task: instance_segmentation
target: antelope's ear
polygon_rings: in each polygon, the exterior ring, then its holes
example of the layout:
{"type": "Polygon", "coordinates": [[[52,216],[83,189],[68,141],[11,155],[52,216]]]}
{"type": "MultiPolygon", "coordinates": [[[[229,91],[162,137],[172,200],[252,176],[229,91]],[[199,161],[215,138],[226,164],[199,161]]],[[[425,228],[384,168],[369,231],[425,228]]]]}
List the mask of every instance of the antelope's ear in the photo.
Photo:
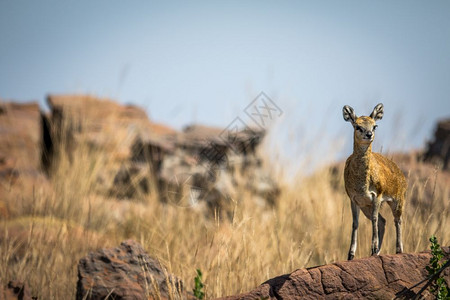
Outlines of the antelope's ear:
{"type": "Polygon", "coordinates": [[[370,117],[376,121],[382,119],[384,112],[384,108],[382,103],[378,103],[380,104],[377,104],[370,115],[370,117]]]}
{"type": "Polygon", "coordinates": [[[357,117],[356,116],[354,112],[353,108],[347,105],[346,104],[343,108],[343,117],[345,121],[350,122],[353,124],[356,120],[357,117]]]}

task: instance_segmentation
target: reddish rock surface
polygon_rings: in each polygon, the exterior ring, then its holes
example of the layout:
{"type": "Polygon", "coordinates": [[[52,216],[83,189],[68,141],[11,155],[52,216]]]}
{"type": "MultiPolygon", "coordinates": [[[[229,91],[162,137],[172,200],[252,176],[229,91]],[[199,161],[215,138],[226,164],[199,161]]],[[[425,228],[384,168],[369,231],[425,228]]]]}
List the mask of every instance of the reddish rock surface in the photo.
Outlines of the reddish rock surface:
{"type": "Polygon", "coordinates": [[[128,240],[121,243],[120,247],[105,249],[101,249],[88,255],[80,260],[78,267],[78,273],[77,292],[76,299],[120,299],[168,299],[170,294],[170,299],[182,299],[186,297],[183,291],[183,285],[181,281],[174,276],[168,273],[166,268],[158,261],[147,254],[144,250],[141,245],[132,240],[128,240]]]}
{"type": "MultiPolygon", "coordinates": [[[[276,277],[267,281],[252,291],[240,295],[223,298],[228,300],[239,299],[366,299],[394,299],[404,290],[403,296],[408,299],[414,296],[423,285],[410,290],[406,290],[427,277],[426,265],[429,263],[430,255],[429,251],[415,254],[404,254],[377,256],[310,268],[297,270],[292,273],[276,277]]],[[[450,284],[450,269],[447,268],[443,273],[446,281],[450,284]]],[[[450,248],[445,248],[447,259],[450,259],[450,248]]],[[[423,295],[426,299],[434,298],[426,291],[423,295]]]]}
{"type": "Polygon", "coordinates": [[[0,300],[30,300],[35,299],[37,298],[32,298],[31,295],[30,291],[27,285],[24,283],[20,281],[14,280],[15,281],[11,281],[5,286],[0,285],[0,300]]]}

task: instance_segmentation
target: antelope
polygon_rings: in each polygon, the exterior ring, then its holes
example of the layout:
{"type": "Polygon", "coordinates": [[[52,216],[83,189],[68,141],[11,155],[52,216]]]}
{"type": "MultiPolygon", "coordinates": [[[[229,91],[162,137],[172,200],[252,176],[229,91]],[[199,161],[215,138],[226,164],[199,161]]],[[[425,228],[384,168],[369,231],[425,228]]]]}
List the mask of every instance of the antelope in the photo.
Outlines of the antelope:
{"type": "Polygon", "coordinates": [[[344,173],[345,189],[351,201],[351,208],[353,221],[352,224],[351,245],[348,253],[348,260],[353,260],[357,246],[357,234],[359,222],[359,214],[361,209],[364,214],[372,223],[372,236],[371,255],[379,255],[384,236],[386,220],[381,215],[379,211],[382,203],[387,202],[392,210],[396,231],[396,253],[403,253],[402,234],[402,211],[405,201],[406,190],[407,186],[405,176],[399,168],[394,162],[380,154],[372,152],[372,143],[374,139],[374,134],[377,127],[375,121],[381,120],[383,116],[383,104],[379,103],[373,110],[369,117],[363,116],[357,117],[354,112],[353,108],[347,105],[343,106],[343,116],[344,120],[350,122],[354,129],[354,140],[353,153],[346,161],[344,173]]]}

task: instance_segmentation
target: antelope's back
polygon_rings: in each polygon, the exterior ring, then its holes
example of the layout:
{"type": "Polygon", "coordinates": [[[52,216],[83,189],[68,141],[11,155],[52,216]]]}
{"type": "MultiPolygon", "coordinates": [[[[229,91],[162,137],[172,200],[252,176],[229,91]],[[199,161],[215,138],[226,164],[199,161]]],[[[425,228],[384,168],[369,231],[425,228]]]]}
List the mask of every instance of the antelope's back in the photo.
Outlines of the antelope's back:
{"type": "Polygon", "coordinates": [[[406,179],[403,173],[396,163],[382,155],[378,153],[372,153],[371,166],[371,179],[376,189],[378,194],[382,194],[399,200],[403,199],[405,195],[407,187],[406,179]]]}

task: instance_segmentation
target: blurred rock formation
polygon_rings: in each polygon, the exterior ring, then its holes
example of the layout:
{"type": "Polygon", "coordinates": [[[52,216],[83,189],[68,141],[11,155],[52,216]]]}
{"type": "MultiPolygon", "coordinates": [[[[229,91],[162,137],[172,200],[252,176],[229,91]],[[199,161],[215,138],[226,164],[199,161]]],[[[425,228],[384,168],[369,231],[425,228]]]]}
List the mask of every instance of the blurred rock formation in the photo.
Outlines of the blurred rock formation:
{"type": "MultiPolygon", "coordinates": [[[[197,125],[189,126],[180,131],[152,122],[147,116],[144,110],[132,105],[121,105],[111,100],[81,95],[49,95],[47,101],[51,111],[42,114],[37,103],[24,104],[12,103],[1,103],[0,110],[0,176],[2,180],[12,182],[19,177],[19,173],[37,180],[46,181],[46,175],[51,178],[55,173],[62,158],[67,159],[72,165],[80,161],[75,155],[90,155],[95,158],[108,160],[96,175],[95,192],[108,197],[123,199],[143,199],[149,196],[154,196],[162,202],[183,207],[195,207],[213,213],[219,211],[229,214],[238,200],[246,193],[251,195],[257,205],[275,205],[279,192],[279,188],[270,174],[263,166],[262,160],[257,150],[265,134],[264,130],[249,128],[237,131],[228,131],[218,128],[197,125]]],[[[29,189],[34,184],[28,184],[29,189]]]]}
{"type": "Polygon", "coordinates": [[[430,142],[424,156],[424,160],[440,164],[444,169],[450,169],[450,119],[438,121],[436,128],[433,141],[430,142]]]}

